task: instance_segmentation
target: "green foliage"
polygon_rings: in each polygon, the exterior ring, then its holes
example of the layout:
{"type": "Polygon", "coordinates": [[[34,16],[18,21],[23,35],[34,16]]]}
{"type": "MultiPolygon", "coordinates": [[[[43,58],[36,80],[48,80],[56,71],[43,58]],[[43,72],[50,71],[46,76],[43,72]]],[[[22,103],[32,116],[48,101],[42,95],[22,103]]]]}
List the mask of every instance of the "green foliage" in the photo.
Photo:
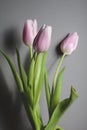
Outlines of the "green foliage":
{"type": "Polygon", "coordinates": [[[73,87],[71,87],[71,93],[69,98],[65,99],[58,104],[54,110],[54,111],[45,129],[46,130],[51,130],[55,129],[55,127],[60,119],[61,117],[73,102],[77,99],[78,95],[73,87]]]}
{"type": "Polygon", "coordinates": [[[57,77],[57,81],[56,82],[54,92],[50,95],[52,95],[51,100],[51,104],[50,115],[51,115],[56,106],[59,104],[61,95],[62,87],[63,73],[64,75],[65,66],[60,72],[57,77]]]}
{"type": "Polygon", "coordinates": [[[42,88],[43,78],[44,80],[45,66],[46,56],[47,54],[46,53],[42,54],[43,53],[39,54],[38,59],[36,60],[38,60],[35,66],[36,71],[34,72],[36,72],[35,79],[36,83],[35,81],[36,85],[35,83],[36,86],[33,87],[36,87],[35,92],[35,103],[34,101],[35,105],[39,102],[37,101],[39,101],[42,88]],[[37,78],[38,81],[36,81],[37,78]],[[39,66],[39,64],[40,64],[40,65],[39,66]],[[39,77],[39,78],[38,79],[38,77],[39,77]]]}
{"type": "Polygon", "coordinates": [[[6,53],[0,49],[0,51],[7,61],[11,69],[16,82],[19,90],[21,94],[23,91],[23,86],[22,81],[17,71],[16,70],[14,65],[10,59],[7,55],[8,54],[4,54],[6,53]]]}
{"type": "Polygon", "coordinates": [[[34,88],[34,96],[36,96],[36,92],[38,88],[39,80],[41,75],[40,75],[42,67],[42,63],[43,55],[42,53],[39,53],[36,58],[35,62],[34,73],[34,84],[33,82],[34,88]]]}
{"type": "MultiPolygon", "coordinates": [[[[51,100],[50,88],[48,78],[48,74],[46,68],[45,70],[44,80],[45,82],[45,90],[47,103],[48,108],[48,112],[50,112],[50,98],[51,100]]],[[[49,114],[50,116],[50,113],[49,114]]]]}
{"type": "Polygon", "coordinates": [[[18,65],[19,70],[20,74],[18,74],[17,70],[16,70],[14,65],[6,53],[0,49],[1,54],[4,56],[8,63],[11,69],[16,82],[24,104],[28,117],[32,125],[33,129],[34,130],[62,130],[62,128],[56,125],[65,112],[73,102],[77,99],[78,95],[76,91],[72,86],[71,88],[71,92],[69,98],[67,98],[61,101],[62,84],[65,67],[59,72],[59,70],[65,55],[63,55],[60,61],[56,70],[53,82],[52,91],[50,91],[49,81],[48,78],[48,74],[46,68],[46,60],[47,52],[45,53],[32,53],[32,48],[30,48],[30,52],[31,56],[30,59],[30,63],[28,72],[28,76],[26,73],[22,64],[20,54],[18,49],[16,48],[17,57],[18,65]],[[47,104],[49,116],[49,118],[48,122],[45,127],[42,120],[42,119],[39,102],[43,83],[43,79],[45,83],[45,89],[47,104]]]}
{"type": "Polygon", "coordinates": [[[23,85],[25,92],[27,88],[27,76],[22,63],[21,62],[20,54],[18,49],[16,48],[17,57],[18,65],[20,73],[21,78],[23,85]]]}
{"type": "MultiPolygon", "coordinates": [[[[28,74],[27,85],[30,86],[31,89],[33,89],[34,76],[34,70],[35,62],[34,58],[32,58],[29,68],[28,74]]],[[[32,90],[32,92],[33,92],[33,91],[32,90]]]]}

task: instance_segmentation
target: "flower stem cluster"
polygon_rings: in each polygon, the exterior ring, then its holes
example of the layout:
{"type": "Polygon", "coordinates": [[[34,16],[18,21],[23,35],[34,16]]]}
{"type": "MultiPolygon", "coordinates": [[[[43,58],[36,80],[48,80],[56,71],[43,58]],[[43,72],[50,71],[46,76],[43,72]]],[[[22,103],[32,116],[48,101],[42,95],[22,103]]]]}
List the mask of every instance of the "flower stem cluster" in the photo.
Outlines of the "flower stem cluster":
{"type": "Polygon", "coordinates": [[[69,35],[62,43],[60,48],[63,53],[63,54],[58,64],[57,68],[55,72],[54,77],[52,84],[52,88],[49,84],[49,82],[48,73],[46,67],[46,62],[47,52],[50,46],[51,42],[52,27],[50,26],[43,25],[40,29],[41,30],[37,31],[37,22],[36,20],[32,21],[33,20],[27,20],[24,25],[23,34],[23,43],[29,47],[30,60],[30,64],[28,68],[28,72],[26,73],[21,60],[20,54],[18,49],[16,48],[17,57],[19,72],[19,74],[14,65],[8,56],[4,51],[0,49],[1,54],[4,56],[8,63],[12,71],[13,75],[18,87],[20,94],[22,98],[27,115],[31,123],[33,130],[62,130],[62,128],[58,126],[58,123],[60,119],[65,112],[73,102],[77,99],[78,95],[75,89],[71,86],[71,90],[70,95],[69,97],[61,101],[62,82],[64,73],[65,67],[60,70],[61,65],[66,55],[70,55],[76,48],[78,43],[78,36],[76,32],[69,35]],[[46,125],[45,126],[42,119],[42,115],[40,109],[40,104],[39,104],[41,92],[42,91],[43,81],[45,85],[45,90],[47,105],[48,109],[49,119],[46,125]]]}

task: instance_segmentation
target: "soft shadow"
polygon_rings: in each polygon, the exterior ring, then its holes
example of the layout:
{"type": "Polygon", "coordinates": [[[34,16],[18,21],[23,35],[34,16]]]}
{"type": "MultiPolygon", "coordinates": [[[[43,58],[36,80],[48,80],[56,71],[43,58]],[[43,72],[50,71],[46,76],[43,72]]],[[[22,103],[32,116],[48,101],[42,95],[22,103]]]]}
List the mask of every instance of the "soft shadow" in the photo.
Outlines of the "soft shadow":
{"type": "MultiPolygon", "coordinates": [[[[12,95],[10,91],[11,90],[9,90],[7,85],[3,74],[1,70],[0,71],[0,82],[1,80],[0,87],[0,111],[2,112],[3,120],[3,125],[2,123],[3,127],[5,124],[5,130],[17,130],[21,129],[22,130],[26,130],[26,127],[24,123],[23,125],[23,119],[21,118],[22,116],[21,108],[23,107],[23,103],[22,103],[20,95],[18,91],[18,89],[16,89],[16,98],[14,102],[12,99],[12,95]]],[[[26,118],[25,116],[24,119],[26,118]]],[[[16,87],[15,85],[14,87],[16,87]]]]}
{"type": "Polygon", "coordinates": [[[13,55],[15,52],[16,45],[18,47],[22,46],[21,45],[21,40],[19,31],[17,27],[10,27],[9,29],[5,30],[5,31],[3,35],[4,35],[3,40],[3,44],[4,42],[3,46],[6,51],[9,52],[13,55]]]}
{"type": "MultiPolygon", "coordinates": [[[[13,102],[12,95],[12,94],[10,90],[11,86],[9,88],[8,85],[6,83],[5,78],[1,69],[0,70],[0,113],[2,113],[2,118],[1,117],[0,118],[0,122],[4,127],[4,129],[2,130],[30,130],[29,125],[30,127],[29,122],[27,118],[27,116],[25,112],[25,109],[21,109],[23,108],[23,103],[20,96],[19,92],[17,88],[18,87],[13,84],[15,88],[15,99],[13,102]],[[2,119],[3,118],[3,121],[2,123],[2,119]],[[27,124],[25,122],[26,120],[27,124]]],[[[3,39],[3,48],[4,50],[12,55],[14,55],[16,51],[15,52],[16,45],[20,50],[21,42],[19,32],[17,28],[18,27],[10,27],[12,28],[8,29],[4,32],[3,39]]]]}

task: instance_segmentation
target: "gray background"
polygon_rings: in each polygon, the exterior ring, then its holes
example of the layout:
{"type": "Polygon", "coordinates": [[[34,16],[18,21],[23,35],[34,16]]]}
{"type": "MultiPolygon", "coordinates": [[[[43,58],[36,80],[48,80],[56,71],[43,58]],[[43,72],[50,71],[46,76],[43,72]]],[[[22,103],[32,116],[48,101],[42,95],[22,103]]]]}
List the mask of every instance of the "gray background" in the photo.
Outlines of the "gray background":
{"type": "MultiPolygon", "coordinates": [[[[78,99],[70,108],[61,119],[59,123],[65,130],[87,130],[87,102],[86,98],[87,92],[87,58],[86,60],[87,53],[86,55],[87,49],[87,0],[0,0],[0,48],[4,49],[6,53],[10,56],[17,68],[16,54],[14,48],[15,44],[18,44],[19,48],[25,68],[27,68],[28,64],[28,58],[27,60],[28,53],[28,49],[24,44],[23,46],[22,37],[22,32],[24,23],[26,19],[34,19],[36,18],[38,22],[38,28],[45,23],[45,24],[50,25],[53,27],[52,41],[49,51],[47,59],[47,68],[49,73],[49,77],[50,85],[58,62],[59,57],[55,49],[58,44],[69,32],[73,32],[77,31],[79,35],[80,39],[79,40],[79,44],[77,50],[71,55],[65,58],[64,63],[63,61],[63,66],[65,65],[66,66],[66,70],[64,76],[62,94],[62,98],[68,97],[69,96],[70,88],[71,85],[75,85],[77,90],[79,94],[79,98],[78,99]]],[[[7,63],[0,53],[0,130],[28,130],[30,127],[22,102],[19,95],[18,90],[9,67],[7,63]]],[[[43,87],[40,104],[44,122],[45,123],[47,122],[48,118],[46,103],[44,89],[43,87]]]]}

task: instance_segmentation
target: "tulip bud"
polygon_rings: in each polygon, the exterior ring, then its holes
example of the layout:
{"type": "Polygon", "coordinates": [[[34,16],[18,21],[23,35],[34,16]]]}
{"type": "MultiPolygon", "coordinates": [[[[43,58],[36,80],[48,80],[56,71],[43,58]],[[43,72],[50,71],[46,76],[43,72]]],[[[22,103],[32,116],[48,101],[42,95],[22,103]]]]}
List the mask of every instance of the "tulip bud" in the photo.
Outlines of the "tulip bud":
{"type": "Polygon", "coordinates": [[[61,46],[61,51],[67,55],[69,55],[77,48],[79,36],[78,36],[77,32],[73,33],[72,33],[68,35],[66,39],[62,42],[60,48],[61,46]]]}
{"type": "Polygon", "coordinates": [[[37,33],[37,21],[36,20],[32,21],[33,20],[27,20],[24,25],[23,34],[23,39],[24,43],[28,46],[33,44],[33,41],[37,33]]]}
{"type": "Polygon", "coordinates": [[[38,33],[35,38],[34,41],[33,45],[35,50],[39,52],[43,52],[47,51],[50,45],[51,41],[52,27],[50,26],[43,25],[38,33]]]}

